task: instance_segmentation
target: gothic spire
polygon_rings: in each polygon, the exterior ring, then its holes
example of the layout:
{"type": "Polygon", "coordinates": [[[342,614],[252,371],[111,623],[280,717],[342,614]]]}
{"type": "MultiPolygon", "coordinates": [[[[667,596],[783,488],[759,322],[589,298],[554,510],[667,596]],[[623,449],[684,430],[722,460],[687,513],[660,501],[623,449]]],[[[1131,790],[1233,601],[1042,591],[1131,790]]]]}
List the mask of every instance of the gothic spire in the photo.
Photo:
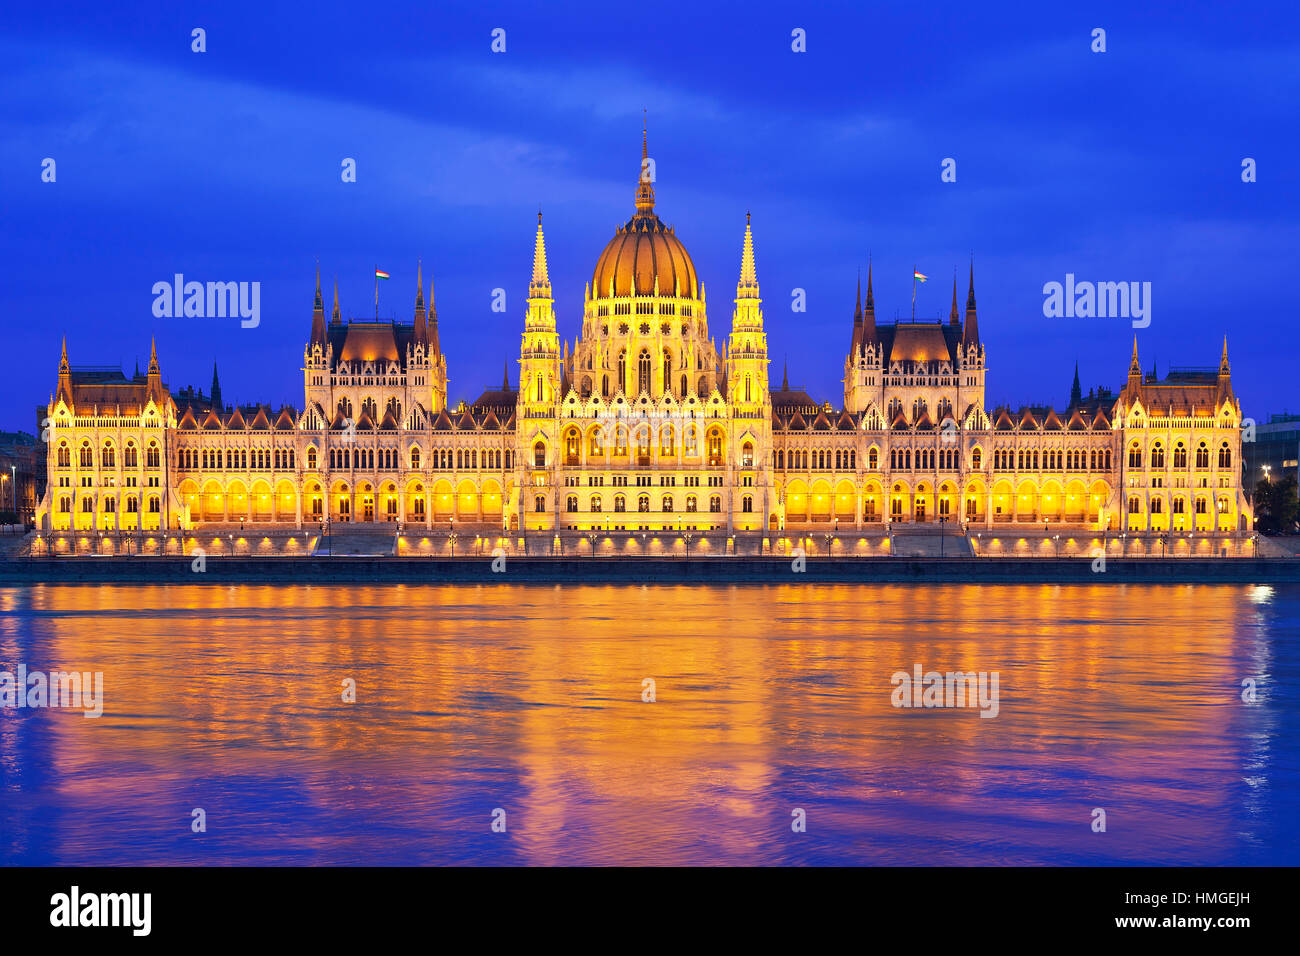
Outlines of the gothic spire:
{"type": "Polygon", "coordinates": [[[339,301],[337,277],[335,275],[334,283],[333,306],[331,319],[333,323],[337,324],[341,322],[341,315],[339,301]]]}
{"type": "Polygon", "coordinates": [[[503,391],[510,391],[510,386],[508,374],[508,366],[509,360],[505,359],[503,362],[503,391]]]}
{"type": "Polygon", "coordinates": [[[323,345],[325,341],[325,327],[322,296],[321,291],[319,262],[317,262],[315,291],[314,295],[312,317],[311,344],[319,343],[323,345]]]}
{"type": "Polygon", "coordinates": [[[749,211],[746,215],[746,227],[743,242],[742,261],[736,296],[737,299],[757,299],[759,295],[759,288],[756,276],[756,269],[749,211]]]}
{"type": "Polygon", "coordinates": [[[538,216],[538,224],[536,233],[534,259],[531,282],[529,288],[529,298],[551,298],[551,284],[549,279],[542,223],[542,214],[539,209],[538,216]]]}
{"type": "Polygon", "coordinates": [[[782,391],[789,391],[788,378],[788,358],[783,361],[783,370],[782,391]]]}
{"type": "Polygon", "coordinates": [[[438,317],[436,303],[433,275],[431,273],[430,284],[430,291],[428,303],[428,321],[426,341],[428,348],[427,354],[435,358],[441,354],[438,317]]]}
{"type": "Polygon", "coordinates": [[[415,344],[428,345],[428,329],[426,313],[423,295],[422,268],[422,259],[417,264],[417,292],[414,313],[414,330],[413,335],[415,344]]]}
{"type": "Polygon", "coordinates": [[[213,377],[211,391],[211,402],[214,409],[220,410],[222,407],[222,397],[217,368],[217,364],[214,359],[213,377]]]}
{"type": "Polygon", "coordinates": [[[1224,338],[1219,369],[1220,376],[1226,376],[1230,374],[1230,365],[1228,357],[1227,337],[1225,334],[1224,338]]]}
{"type": "Polygon", "coordinates": [[[965,321],[963,329],[963,345],[972,344],[978,344],[979,340],[976,306],[976,301],[973,280],[973,259],[971,261],[965,321]]]}
{"type": "Polygon", "coordinates": [[[863,320],[861,286],[860,269],[859,269],[857,281],[857,289],[855,303],[854,319],[850,353],[851,357],[856,358],[860,351],[863,327],[863,320]]]}
{"type": "Polygon", "coordinates": [[[950,325],[957,326],[959,319],[956,270],[954,270],[953,294],[950,315],[950,325]]]}
{"type": "Polygon", "coordinates": [[[1081,387],[1079,375],[1078,363],[1076,359],[1073,381],[1071,389],[1069,407],[1074,408],[1080,404],[1082,399],[1081,387]]]}
{"type": "Polygon", "coordinates": [[[869,258],[868,279],[866,296],[863,313],[863,325],[860,343],[862,348],[868,344],[876,342],[877,338],[875,319],[873,287],[872,264],[869,258]]]}

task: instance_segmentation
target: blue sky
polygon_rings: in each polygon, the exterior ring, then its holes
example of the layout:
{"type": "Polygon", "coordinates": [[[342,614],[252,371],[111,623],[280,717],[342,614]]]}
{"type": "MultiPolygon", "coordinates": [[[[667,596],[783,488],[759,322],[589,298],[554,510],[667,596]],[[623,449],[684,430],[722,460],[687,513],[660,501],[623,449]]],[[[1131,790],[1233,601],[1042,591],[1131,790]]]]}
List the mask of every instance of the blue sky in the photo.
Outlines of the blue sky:
{"type": "Polygon", "coordinates": [[[318,257],[327,287],[337,274],[345,314],[373,315],[372,265],[390,270],[380,313],[410,321],[418,256],[434,279],[453,398],[473,398],[517,358],[537,207],[543,207],[561,334],[577,336],[583,287],[605,242],[631,214],[643,107],[648,112],[659,212],[685,242],[709,291],[711,329],[720,346],[728,331],[746,210],[751,210],[775,381],[788,358],[791,382],[838,403],[857,272],[873,257],[878,321],[909,314],[912,264],[933,278],[918,291],[918,314],[947,315],[953,273],[974,260],[992,403],[1065,402],[1076,358],[1084,385],[1122,383],[1134,332],[1127,319],[1045,319],[1042,286],[1071,272],[1081,279],[1152,282],[1152,325],[1137,332],[1144,365],[1215,365],[1225,332],[1246,415],[1300,409],[1294,388],[1300,135],[1300,17],[1291,4],[1022,5],[1018,4],[612,4],[314,5],[233,2],[214,5],[135,4],[129,14],[91,3],[6,10],[0,41],[0,300],[9,355],[0,385],[0,428],[34,428],[34,406],[54,389],[60,336],[66,333],[73,364],[143,364],[153,335],[170,386],[207,385],[216,359],[227,400],[301,404],[301,361],[318,257]],[[235,319],[155,319],[151,286],[179,271],[192,279],[262,283],[261,326],[243,330],[235,319]],[[340,182],[342,158],[357,159],[358,182],[340,182]],[[207,53],[190,52],[190,30],[207,30],[207,53]],[[807,289],[807,314],[790,311],[792,289],[807,289]],[[1107,30],[1107,53],[1090,51],[1092,28],[1107,30]],[[1242,158],[1257,160],[1258,182],[1241,182],[1242,158]],[[491,53],[491,30],[506,29],[506,54],[491,53]],[[790,51],[793,28],[807,30],[807,53],[790,51]],[[940,182],[943,158],[957,160],[957,182],[940,182]],[[43,158],[57,160],[57,182],[41,183],[43,158]],[[507,312],[490,311],[494,288],[507,289],[507,312]]]}

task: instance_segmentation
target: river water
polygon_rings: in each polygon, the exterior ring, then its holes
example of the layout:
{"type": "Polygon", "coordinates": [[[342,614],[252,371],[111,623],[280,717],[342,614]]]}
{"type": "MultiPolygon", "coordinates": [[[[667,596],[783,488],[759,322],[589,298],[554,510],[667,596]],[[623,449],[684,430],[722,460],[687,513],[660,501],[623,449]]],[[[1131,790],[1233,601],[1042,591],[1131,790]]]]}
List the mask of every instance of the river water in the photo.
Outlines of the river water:
{"type": "Polygon", "coordinates": [[[561,586],[40,586],[0,589],[0,670],[103,672],[103,715],[91,720],[73,708],[0,708],[0,864],[196,863],[777,864],[1299,863],[1300,587],[1179,585],[561,586]],[[895,707],[893,676],[930,671],[998,674],[996,717],[972,708],[895,707]]]}

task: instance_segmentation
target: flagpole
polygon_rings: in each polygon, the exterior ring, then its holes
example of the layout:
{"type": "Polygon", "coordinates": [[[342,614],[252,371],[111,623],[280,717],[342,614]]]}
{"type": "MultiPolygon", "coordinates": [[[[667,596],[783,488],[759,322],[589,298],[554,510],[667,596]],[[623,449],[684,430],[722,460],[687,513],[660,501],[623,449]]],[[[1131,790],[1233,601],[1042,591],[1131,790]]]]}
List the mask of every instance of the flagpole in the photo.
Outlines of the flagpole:
{"type": "Polygon", "coordinates": [[[915,322],[915,296],[916,274],[915,264],[914,266],[912,284],[912,321],[915,322]]]}
{"type": "Polygon", "coordinates": [[[376,322],[379,318],[378,299],[378,268],[376,263],[375,265],[375,295],[374,299],[375,305],[375,316],[376,322]]]}

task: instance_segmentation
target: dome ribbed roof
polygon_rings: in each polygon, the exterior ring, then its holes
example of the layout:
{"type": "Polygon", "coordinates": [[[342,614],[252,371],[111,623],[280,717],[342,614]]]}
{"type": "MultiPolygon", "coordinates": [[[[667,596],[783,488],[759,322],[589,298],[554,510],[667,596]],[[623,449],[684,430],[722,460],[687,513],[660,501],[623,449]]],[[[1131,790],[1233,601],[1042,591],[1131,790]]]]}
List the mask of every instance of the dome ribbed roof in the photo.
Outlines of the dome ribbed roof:
{"type": "Polygon", "coordinates": [[[616,232],[597,261],[592,280],[592,294],[594,298],[609,298],[611,280],[615,297],[654,294],[657,277],[660,295],[698,298],[698,280],[694,264],[684,245],[671,228],[665,226],[653,212],[640,212],[616,232]]]}

